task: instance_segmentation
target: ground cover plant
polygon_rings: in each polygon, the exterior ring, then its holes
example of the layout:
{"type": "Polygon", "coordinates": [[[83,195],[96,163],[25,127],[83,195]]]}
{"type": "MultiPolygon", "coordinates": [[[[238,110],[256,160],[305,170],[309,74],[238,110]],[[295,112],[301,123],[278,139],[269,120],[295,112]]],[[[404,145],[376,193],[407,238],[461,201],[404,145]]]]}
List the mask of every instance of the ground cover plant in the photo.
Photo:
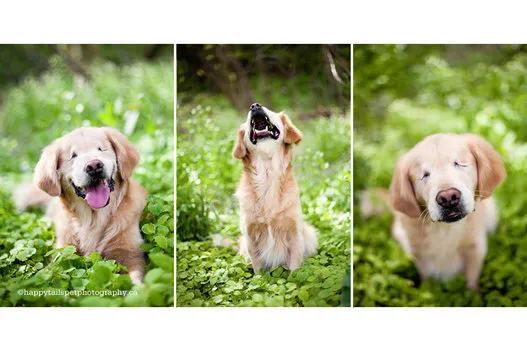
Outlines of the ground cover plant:
{"type": "Polygon", "coordinates": [[[354,165],[354,199],[353,306],[527,306],[527,277],[523,268],[527,257],[527,196],[522,195],[527,186],[525,174],[527,163],[527,54],[524,46],[431,46],[359,45],[355,47],[354,165]],[[481,274],[479,294],[465,289],[465,278],[460,276],[447,284],[431,280],[420,282],[414,264],[390,235],[391,215],[366,220],[361,218],[357,200],[360,191],[371,187],[388,187],[397,158],[425,136],[438,132],[475,133],[485,137],[503,157],[508,173],[507,181],[494,193],[500,207],[500,224],[496,233],[489,236],[487,257],[481,274]]]}
{"type": "Polygon", "coordinates": [[[171,59],[151,61],[135,60],[127,64],[119,64],[99,58],[85,65],[90,77],[82,77],[72,73],[63,57],[54,55],[49,58],[50,64],[43,73],[26,75],[16,84],[11,84],[3,90],[0,107],[0,220],[0,306],[174,306],[174,222],[173,157],[174,139],[173,116],[173,63],[171,59]],[[16,184],[31,180],[33,168],[40,155],[41,150],[54,139],[74,129],[86,125],[98,126],[109,125],[124,131],[141,154],[141,161],[133,176],[149,191],[148,201],[140,224],[145,242],[142,247],[146,257],[146,276],[143,284],[134,286],[128,276],[120,273],[121,267],[112,260],[104,260],[96,253],[86,256],[78,256],[73,245],[56,250],[53,224],[38,209],[24,214],[15,210],[10,194],[16,184]]]}

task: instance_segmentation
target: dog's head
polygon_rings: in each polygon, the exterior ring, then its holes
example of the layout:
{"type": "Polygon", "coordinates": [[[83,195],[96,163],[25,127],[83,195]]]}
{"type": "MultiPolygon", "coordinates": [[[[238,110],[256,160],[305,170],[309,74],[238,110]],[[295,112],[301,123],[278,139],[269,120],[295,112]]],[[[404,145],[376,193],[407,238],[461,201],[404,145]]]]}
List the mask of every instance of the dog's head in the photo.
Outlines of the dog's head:
{"type": "Polygon", "coordinates": [[[406,154],[400,158],[395,169],[390,188],[391,201],[394,209],[416,219],[427,210],[432,221],[439,221],[449,223],[459,221],[475,210],[476,200],[490,197],[494,189],[503,182],[506,176],[506,171],[500,156],[487,141],[476,135],[436,134],[426,138],[415,146],[406,154]]]}
{"type": "Polygon", "coordinates": [[[110,194],[118,182],[129,179],[139,160],[139,154],[130,142],[121,133],[114,129],[105,127],[101,128],[85,127],[76,130],[56,140],[45,148],[35,169],[35,182],[39,188],[52,196],[58,196],[65,192],[71,193],[83,198],[90,207],[96,209],[107,206],[110,201],[110,194]]]}
{"type": "Polygon", "coordinates": [[[291,122],[288,116],[284,112],[276,113],[257,103],[255,103],[250,106],[246,122],[240,126],[237,139],[233,153],[234,158],[242,159],[246,156],[248,152],[258,152],[267,154],[271,154],[275,149],[284,145],[297,144],[302,140],[302,134],[291,122]]]}

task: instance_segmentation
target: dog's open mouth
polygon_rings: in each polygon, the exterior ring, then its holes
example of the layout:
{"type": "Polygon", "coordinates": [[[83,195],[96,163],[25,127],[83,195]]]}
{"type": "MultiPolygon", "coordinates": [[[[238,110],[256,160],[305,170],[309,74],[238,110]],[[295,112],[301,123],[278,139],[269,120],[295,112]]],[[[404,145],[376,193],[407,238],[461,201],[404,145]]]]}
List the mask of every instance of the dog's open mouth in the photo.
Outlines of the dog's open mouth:
{"type": "Polygon", "coordinates": [[[444,209],[441,213],[441,221],[447,223],[451,223],[456,222],[464,218],[467,214],[462,210],[458,209],[452,210],[448,209],[444,209]]]}
{"type": "Polygon", "coordinates": [[[270,122],[269,118],[265,113],[261,112],[257,112],[252,114],[251,119],[251,126],[250,139],[253,144],[256,144],[258,140],[267,138],[278,139],[280,132],[276,126],[270,122]]]}
{"type": "Polygon", "coordinates": [[[86,200],[89,206],[95,209],[106,207],[110,201],[110,194],[114,189],[114,182],[113,177],[109,179],[102,179],[94,181],[88,186],[82,187],[78,187],[72,181],[71,184],[73,185],[76,195],[86,200]]]}

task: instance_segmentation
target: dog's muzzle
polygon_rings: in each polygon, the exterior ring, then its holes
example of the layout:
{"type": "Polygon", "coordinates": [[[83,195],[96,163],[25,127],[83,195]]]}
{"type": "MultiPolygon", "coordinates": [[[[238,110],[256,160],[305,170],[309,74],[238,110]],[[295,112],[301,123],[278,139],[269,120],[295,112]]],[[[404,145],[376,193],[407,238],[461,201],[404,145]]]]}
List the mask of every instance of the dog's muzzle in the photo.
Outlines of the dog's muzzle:
{"type": "Polygon", "coordinates": [[[90,176],[88,184],[84,186],[77,186],[72,180],[71,182],[76,195],[86,200],[89,206],[95,209],[106,207],[110,201],[110,193],[114,190],[115,182],[113,176],[106,178],[105,172],[101,172],[93,173],[87,172],[90,176]]]}
{"type": "Polygon", "coordinates": [[[445,190],[438,192],[436,196],[436,202],[440,207],[440,221],[448,223],[456,222],[464,218],[467,214],[467,213],[461,201],[461,193],[458,189],[454,188],[450,188],[445,190]]]}
{"type": "Polygon", "coordinates": [[[269,118],[260,104],[255,103],[250,106],[250,128],[251,126],[250,135],[250,140],[255,146],[258,140],[269,138],[271,138],[275,140],[279,138],[280,132],[276,126],[270,122],[269,118]]]}

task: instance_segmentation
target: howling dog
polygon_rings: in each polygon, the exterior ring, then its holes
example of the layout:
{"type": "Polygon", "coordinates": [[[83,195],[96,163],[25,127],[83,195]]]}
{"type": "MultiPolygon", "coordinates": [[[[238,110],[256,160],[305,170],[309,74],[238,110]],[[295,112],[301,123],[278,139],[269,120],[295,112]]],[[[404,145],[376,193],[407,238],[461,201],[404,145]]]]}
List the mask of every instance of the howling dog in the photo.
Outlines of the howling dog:
{"type": "Polygon", "coordinates": [[[255,273],[261,269],[268,270],[285,264],[291,272],[300,267],[304,258],[312,255],[316,252],[317,236],[315,229],[303,221],[298,186],[292,169],[293,144],[298,144],[302,139],[302,134],[291,122],[288,116],[282,112],[276,113],[255,102],[250,108],[246,122],[239,128],[233,153],[233,157],[242,161],[243,169],[240,183],[236,195],[240,205],[240,229],[242,234],[239,241],[239,253],[251,262],[255,273]]]}

